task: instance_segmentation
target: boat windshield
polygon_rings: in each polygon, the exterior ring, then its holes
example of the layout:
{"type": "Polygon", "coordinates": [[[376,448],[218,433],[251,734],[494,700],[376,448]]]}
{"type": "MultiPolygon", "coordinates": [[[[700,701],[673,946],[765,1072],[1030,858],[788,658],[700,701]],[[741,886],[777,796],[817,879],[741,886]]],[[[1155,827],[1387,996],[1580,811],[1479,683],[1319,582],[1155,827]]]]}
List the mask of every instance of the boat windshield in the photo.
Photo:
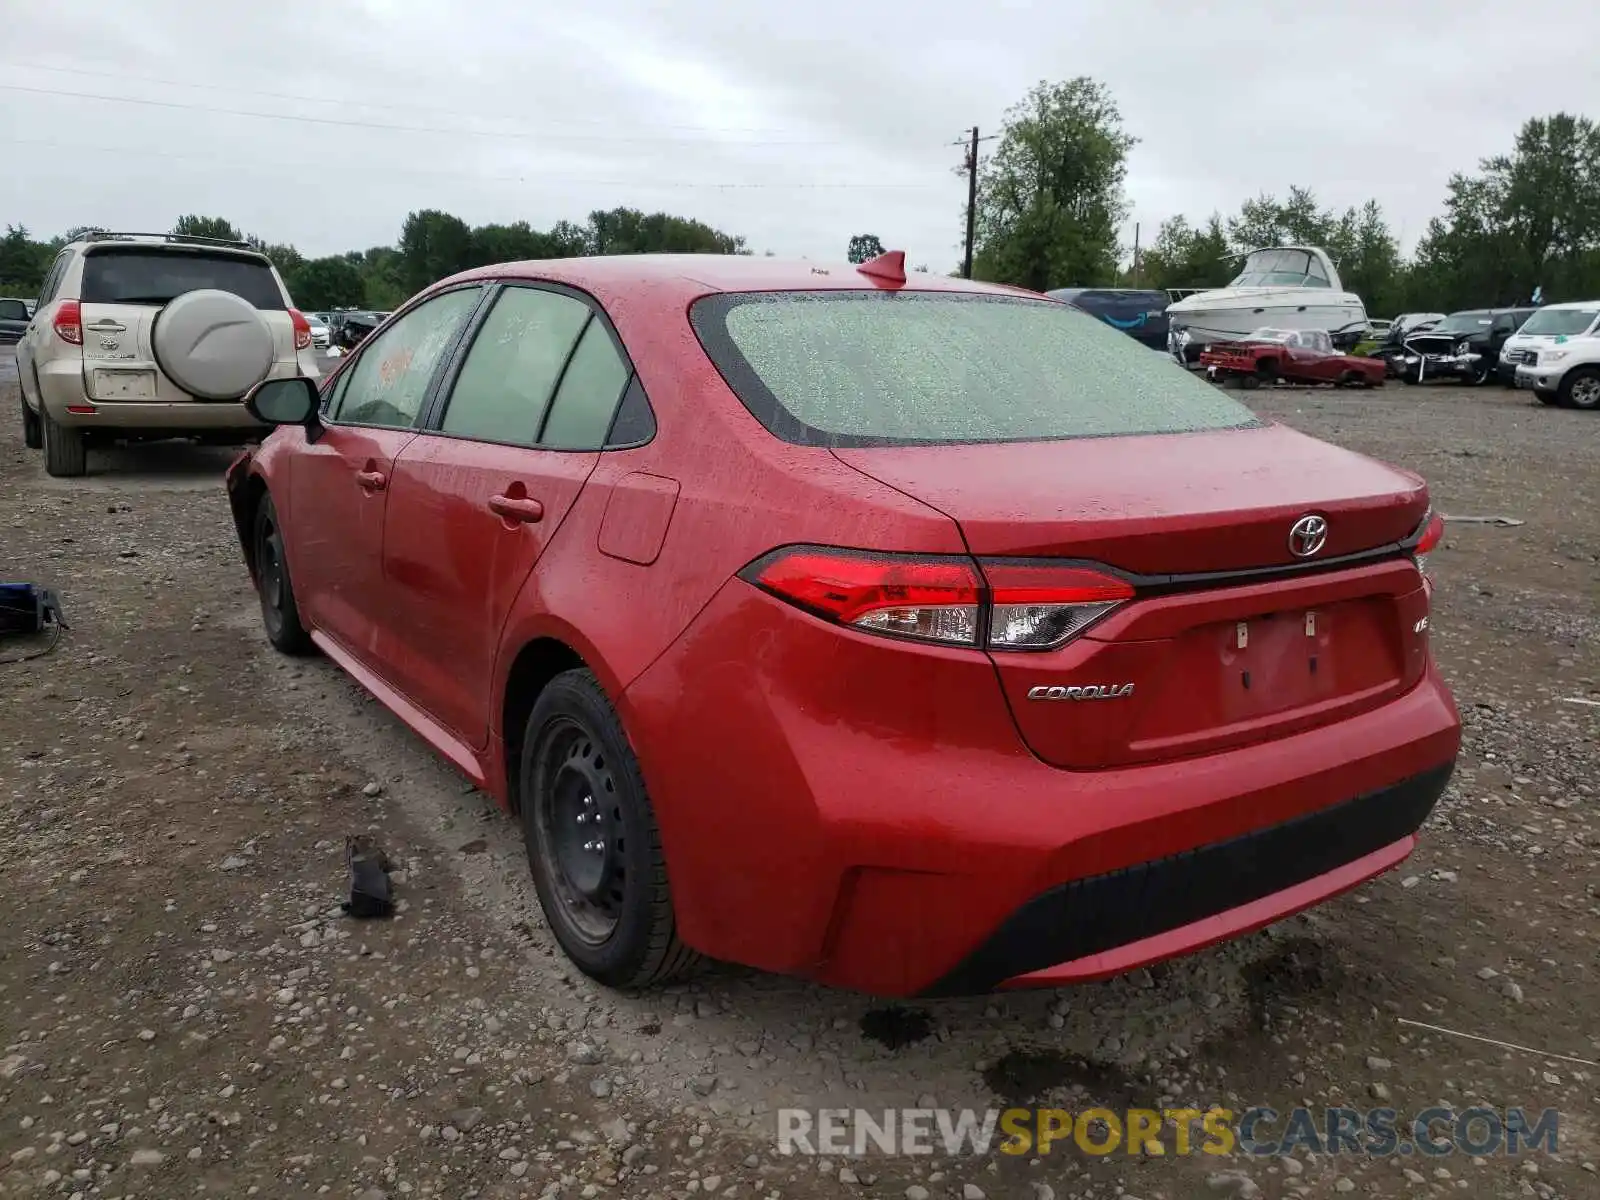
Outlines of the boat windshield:
{"type": "Polygon", "coordinates": [[[1329,288],[1331,284],[1319,258],[1305,250],[1271,249],[1255,251],[1248,256],[1242,273],[1230,283],[1230,287],[1283,286],[1329,288]]]}

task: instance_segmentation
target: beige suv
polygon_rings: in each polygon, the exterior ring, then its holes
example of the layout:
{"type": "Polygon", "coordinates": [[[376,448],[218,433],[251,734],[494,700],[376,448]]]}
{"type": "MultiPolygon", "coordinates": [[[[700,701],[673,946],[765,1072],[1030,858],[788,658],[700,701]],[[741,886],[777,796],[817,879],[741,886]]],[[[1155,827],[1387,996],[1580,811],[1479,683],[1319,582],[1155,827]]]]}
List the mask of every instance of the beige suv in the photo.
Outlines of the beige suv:
{"type": "Polygon", "coordinates": [[[44,450],[46,471],[55,477],[85,474],[87,446],[98,441],[188,437],[231,445],[251,440],[264,432],[242,404],[242,396],[261,379],[320,375],[308,320],[295,308],[272,262],[245,244],[171,235],[92,233],[62,249],[46,277],[36,308],[16,347],[26,445],[44,450]]]}

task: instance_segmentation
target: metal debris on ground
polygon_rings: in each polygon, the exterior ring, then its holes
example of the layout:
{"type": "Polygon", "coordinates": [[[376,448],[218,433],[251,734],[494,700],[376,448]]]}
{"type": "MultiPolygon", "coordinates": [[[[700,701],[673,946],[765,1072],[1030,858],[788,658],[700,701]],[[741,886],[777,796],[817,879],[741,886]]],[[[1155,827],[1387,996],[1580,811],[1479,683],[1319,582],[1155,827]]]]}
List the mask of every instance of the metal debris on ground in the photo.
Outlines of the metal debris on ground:
{"type": "Polygon", "coordinates": [[[385,853],[366,835],[355,835],[346,838],[346,855],[350,876],[350,896],[341,906],[348,915],[360,919],[382,918],[393,915],[394,905],[389,874],[391,864],[385,853]]]}
{"type": "Polygon", "coordinates": [[[1523,525],[1527,523],[1522,519],[1503,516],[1461,516],[1445,515],[1443,518],[1447,525],[1472,524],[1479,524],[1506,527],[1514,527],[1523,525]]]}

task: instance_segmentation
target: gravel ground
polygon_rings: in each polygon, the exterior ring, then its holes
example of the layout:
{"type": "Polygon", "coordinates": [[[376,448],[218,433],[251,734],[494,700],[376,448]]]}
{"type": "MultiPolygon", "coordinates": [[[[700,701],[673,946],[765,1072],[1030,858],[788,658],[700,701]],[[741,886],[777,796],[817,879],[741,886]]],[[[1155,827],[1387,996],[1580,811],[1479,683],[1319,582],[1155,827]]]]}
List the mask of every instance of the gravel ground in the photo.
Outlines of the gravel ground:
{"type": "Polygon", "coordinates": [[[1501,389],[1265,390],[1246,397],[1264,414],[1426,473],[1447,515],[1514,516],[1521,526],[1456,525],[1436,558],[1435,648],[1462,706],[1467,735],[1458,775],[1410,863],[1332,904],[1216,950],[1101,985],[889,1010],[866,998],[727,967],[655,995],[621,995],[591,986],[558,956],[538,914],[516,827],[326,662],[281,660],[266,648],[219,484],[227,453],[169,445],[92,456],[89,480],[53,482],[21,445],[14,376],[0,378],[0,575],[59,587],[73,630],[50,657],[0,668],[0,1194],[8,1196],[603,1196],[1168,1197],[1206,1195],[1595,1196],[1600,1069],[1547,1056],[1600,1060],[1600,708],[1568,701],[1600,698],[1600,418],[1540,407],[1501,389]],[[776,1154],[773,1111],[783,1106],[991,1106],[1002,1102],[1169,1107],[1490,1105],[1561,1109],[1559,1153],[1512,1159],[1093,1157],[829,1160],[776,1154]],[[340,914],[344,836],[371,831],[396,861],[401,911],[392,922],[356,922],[340,914]],[[1524,1053],[1399,1025],[1401,1016],[1540,1049],[1524,1053]]]}

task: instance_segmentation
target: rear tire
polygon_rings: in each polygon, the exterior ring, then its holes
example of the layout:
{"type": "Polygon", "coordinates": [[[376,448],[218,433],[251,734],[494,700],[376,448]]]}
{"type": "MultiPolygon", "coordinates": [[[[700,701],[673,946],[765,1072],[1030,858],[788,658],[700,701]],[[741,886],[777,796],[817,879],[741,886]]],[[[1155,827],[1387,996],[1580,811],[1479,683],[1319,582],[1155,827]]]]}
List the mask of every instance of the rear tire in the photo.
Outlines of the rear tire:
{"type": "Polygon", "coordinates": [[[1588,411],[1600,410],[1600,367],[1582,366],[1569,371],[1563,378],[1556,394],[1562,405],[1588,411]]]}
{"type": "Polygon", "coordinates": [[[43,444],[43,435],[39,415],[30,408],[26,398],[19,390],[19,402],[22,414],[23,434],[24,444],[28,449],[37,450],[41,449],[43,444]]]}
{"type": "Polygon", "coordinates": [[[548,925],[567,957],[588,976],[610,987],[635,989],[661,985],[698,967],[702,957],[679,940],[661,840],[640,769],[616,713],[594,675],[584,668],[558,674],[542,691],[526,724],[519,770],[521,819],[531,872],[548,925]]]}
{"type": "Polygon", "coordinates": [[[82,477],[87,472],[87,451],[83,430],[62,426],[53,420],[47,411],[41,410],[39,415],[42,447],[45,454],[45,468],[48,475],[60,478],[82,477]]]}
{"type": "Polygon", "coordinates": [[[1279,376],[1277,363],[1272,360],[1265,360],[1257,364],[1255,375],[1258,385],[1265,386],[1271,386],[1278,382],[1279,376]]]}
{"type": "Polygon", "coordinates": [[[286,557],[282,533],[270,495],[264,491],[256,508],[253,526],[253,560],[257,591],[268,640],[273,647],[285,655],[302,656],[312,653],[314,645],[299,616],[286,557]]]}

